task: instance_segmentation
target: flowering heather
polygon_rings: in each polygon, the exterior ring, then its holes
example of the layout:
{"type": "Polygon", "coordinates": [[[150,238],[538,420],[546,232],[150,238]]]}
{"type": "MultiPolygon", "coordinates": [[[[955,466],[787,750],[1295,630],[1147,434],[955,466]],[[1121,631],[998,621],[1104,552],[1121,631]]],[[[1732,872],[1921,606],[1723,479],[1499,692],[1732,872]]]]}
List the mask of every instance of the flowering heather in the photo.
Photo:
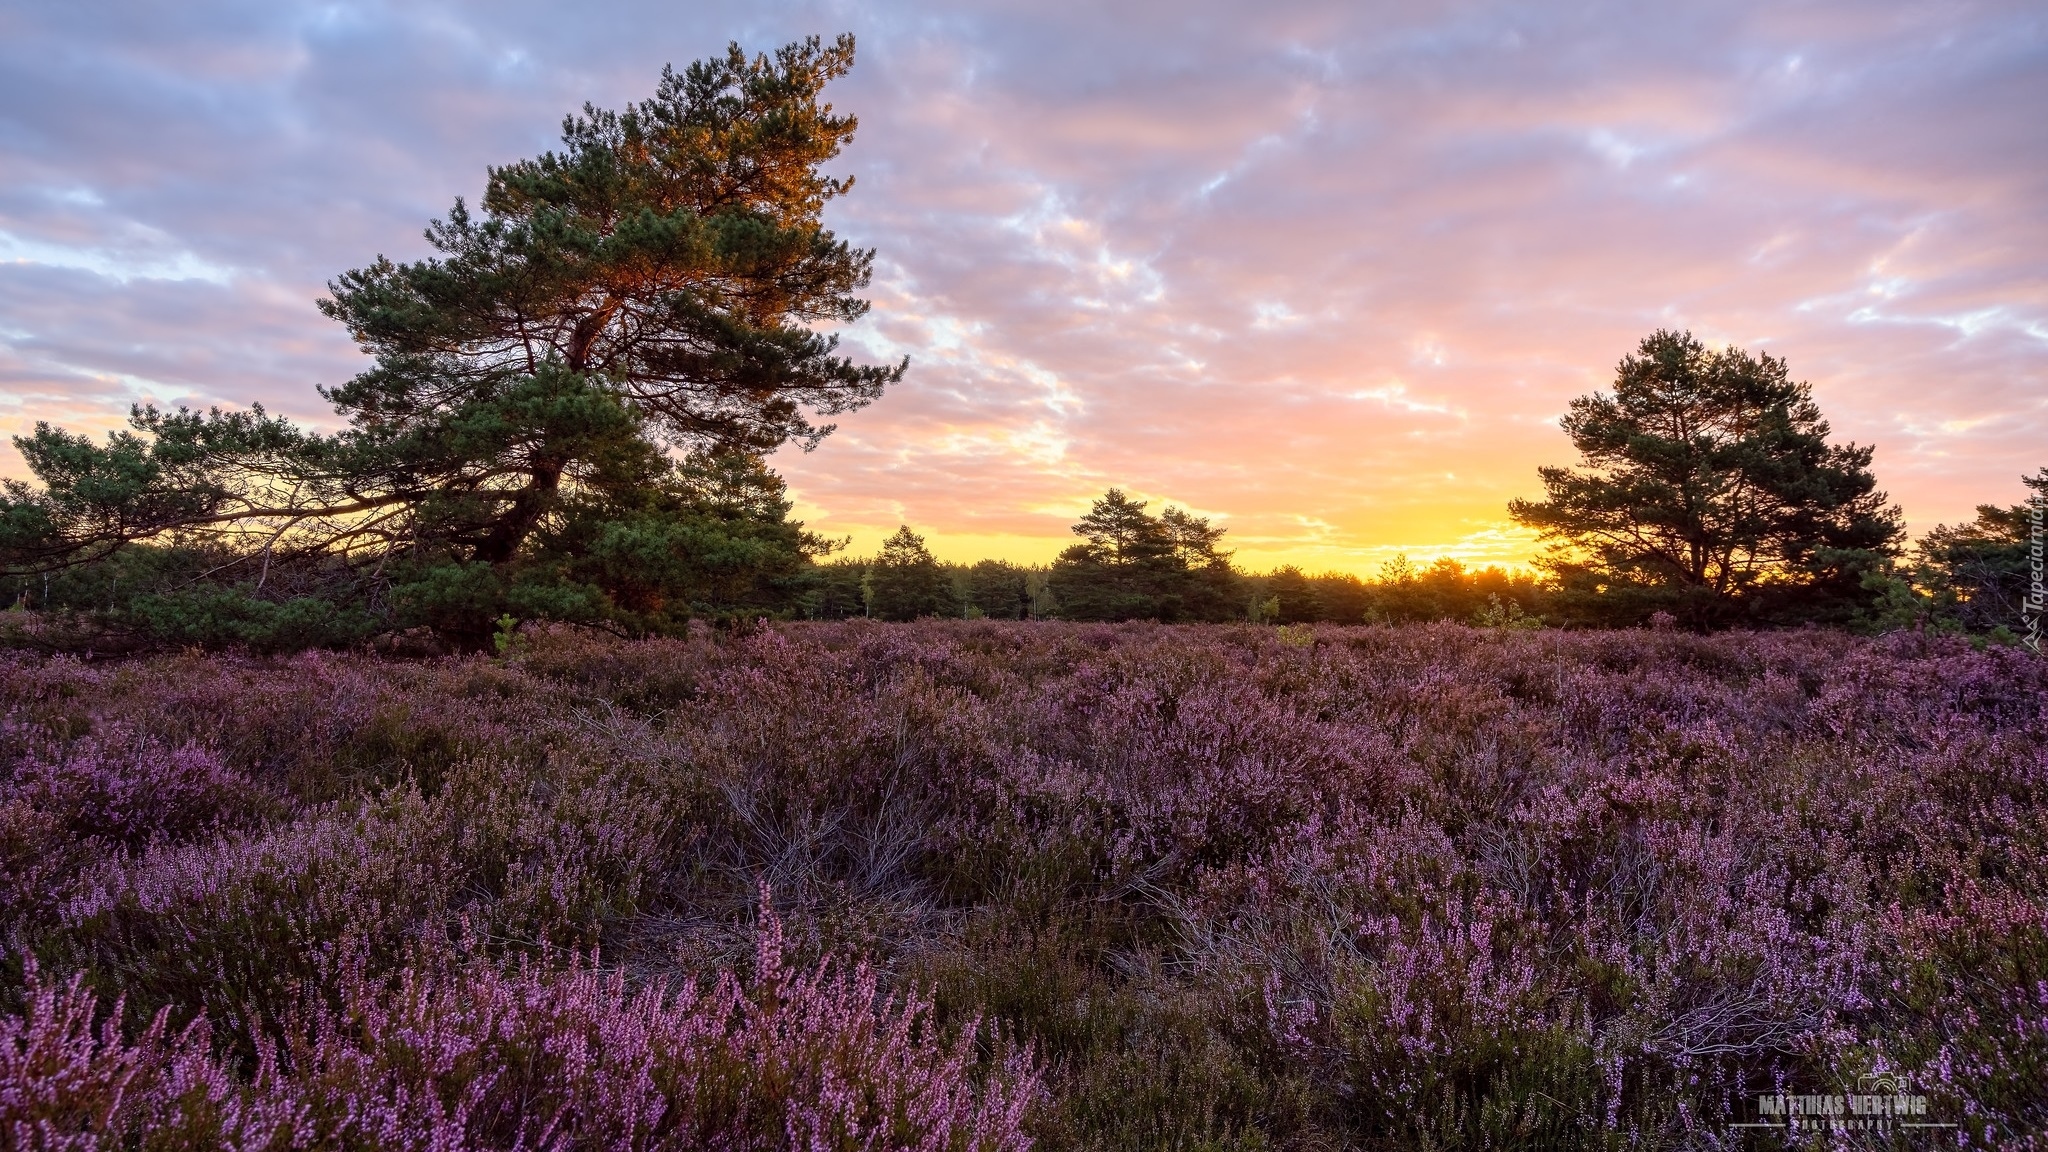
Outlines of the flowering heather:
{"type": "Polygon", "coordinates": [[[161,1009],[132,1043],[120,1035],[118,1006],[95,1028],[96,998],[78,979],[54,988],[31,977],[26,1016],[0,1023],[0,1130],[14,1147],[122,1147],[137,1137],[192,1148],[276,1149],[357,1148],[444,1150],[483,1148],[970,1150],[997,1152],[1029,1146],[1017,1127],[1037,1083],[1027,1064],[1015,1056],[979,1085],[972,1076],[980,1030],[971,1024],[951,1043],[939,1043],[927,1000],[883,997],[871,968],[787,973],[780,965],[780,937],[770,930],[748,987],[726,972],[704,987],[689,979],[673,990],[660,978],[630,990],[622,973],[603,974],[579,963],[556,973],[523,964],[508,974],[482,965],[427,972],[407,967],[390,988],[350,971],[338,983],[340,1004],[280,1044],[258,1036],[252,1075],[241,1080],[209,1053],[205,1018],[172,1033],[161,1009]]]}
{"type": "Polygon", "coordinates": [[[2022,652],[1933,638],[1388,628],[1081,626],[979,622],[798,625],[741,635],[624,643],[559,630],[522,634],[506,656],[417,663],[319,654],[279,660],[190,656],[111,662],[0,656],[0,1142],[22,1147],[464,1148],[1053,1148],[1765,1147],[1934,1138],[1754,1131],[1757,1095],[1852,1092],[1878,1074],[1925,1094],[1943,1146],[2048,1149],[2048,665],[2022,652]]]}

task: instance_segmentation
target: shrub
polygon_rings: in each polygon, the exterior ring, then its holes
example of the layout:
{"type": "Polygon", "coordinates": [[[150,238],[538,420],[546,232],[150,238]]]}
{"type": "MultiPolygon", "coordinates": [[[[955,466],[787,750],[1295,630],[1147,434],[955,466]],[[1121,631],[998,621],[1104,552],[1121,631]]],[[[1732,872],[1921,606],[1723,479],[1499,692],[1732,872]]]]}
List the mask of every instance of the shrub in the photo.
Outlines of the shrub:
{"type": "Polygon", "coordinates": [[[245,1078],[208,1053],[206,1018],[173,1032],[163,1010],[130,1042],[119,1031],[120,1004],[98,1021],[97,998],[79,979],[49,985],[30,970],[26,1013],[0,1020],[0,1131],[18,1148],[93,1148],[142,1141],[149,1147],[264,1149],[783,1149],[928,1149],[934,1152],[1005,1152],[1030,1146],[1019,1125],[1037,1090],[1036,1074],[1017,1049],[984,1060],[976,1044],[998,1039],[971,1020],[949,1040],[925,998],[881,993],[875,972],[864,965],[793,972],[782,966],[779,929],[770,919],[749,982],[724,974],[709,983],[655,981],[637,989],[580,961],[559,972],[536,966],[405,969],[389,987],[353,969],[342,974],[339,1007],[302,1022],[281,1046],[256,1036],[253,1074],[245,1078]]]}

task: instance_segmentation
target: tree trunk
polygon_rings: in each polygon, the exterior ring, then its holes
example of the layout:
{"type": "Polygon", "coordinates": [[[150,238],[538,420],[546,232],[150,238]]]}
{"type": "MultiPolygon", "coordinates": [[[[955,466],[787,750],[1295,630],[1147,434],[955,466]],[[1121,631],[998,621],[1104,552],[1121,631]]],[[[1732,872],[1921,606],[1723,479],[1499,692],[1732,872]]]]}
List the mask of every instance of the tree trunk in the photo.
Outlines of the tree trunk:
{"type": "Polygon", "coordinates": [[[475,559],[494,564],[509,561],[527,536],[549,509],[558,490],[564,464],[555,460],[534,465],[530,483],[518,493],[511,508],[490,530],[475,552],[475,559]]]}

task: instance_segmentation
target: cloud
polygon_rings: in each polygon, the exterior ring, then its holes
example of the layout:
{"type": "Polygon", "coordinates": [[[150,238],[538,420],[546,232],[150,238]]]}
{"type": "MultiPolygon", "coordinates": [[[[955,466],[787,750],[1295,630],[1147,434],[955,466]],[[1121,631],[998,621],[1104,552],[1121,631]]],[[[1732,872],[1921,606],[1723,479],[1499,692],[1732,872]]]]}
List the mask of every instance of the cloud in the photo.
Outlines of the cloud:
{"type": "Polygon", "coordinates": [[[1041,559],[1064,545],[1072,512],[1109,484],[1214,513],[1251,561],[1368,570],[1392,553],[1514,559],[1530,547],[1502,523],[1505,499],[1533,492],[1535,466],[1571,456],[1553,419],[1655,326],[1785,354],[1845,439],[1878,444],[1878,474],[1920,528],[2017,495],[2016,476],[2048,462],[2048,127],[2048,24],[2033,5],[1515,4],[845,4],[541,5],[200,3],[84,13],[52,4],[10,14],[0,41],[0,425],[117,418],[130,397],[249,403],[321,419],[312,384],[346,378],[361,358],[311,306],[327,278],[377,255],[423,256],[422,224],[481,186],[484,168],[546,149],[564,111],[644,97],[663,63],[846,29],[860,36],[861,62],[831,98],[862,121],[841,169],[858,177],[831,223],[878,255],[874,313],[845,336],[857,353],[914,358],[910,378],[811,453],[779,459],[812,526],[870,545],[903,520],[929,533],[942,556],[989,548],[1041,559]]]}

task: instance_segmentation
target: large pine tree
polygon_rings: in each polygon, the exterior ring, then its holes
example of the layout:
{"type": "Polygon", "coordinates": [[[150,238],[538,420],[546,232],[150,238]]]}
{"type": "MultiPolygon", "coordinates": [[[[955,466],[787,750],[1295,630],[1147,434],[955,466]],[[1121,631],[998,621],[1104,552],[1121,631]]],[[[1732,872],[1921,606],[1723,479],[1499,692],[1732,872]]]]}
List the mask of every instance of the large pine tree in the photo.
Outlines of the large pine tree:
{"type": "Polygon", "coordinates": [[[500,612],[660,625],[701,610],[749,610],[818,543],[787,522],[780,484],[760,459],[785,441],[810,446],[832,429],[814,421],[871,403],[907,366],[855,365],[817,325],[859,320],[874,255],[836,238],[821,222],[823,207],[852,184],[820,172],[852,136],[857,122],[820,99],[825,86],[853,66],[852,37],[827,45],[814,38],[751,60],[741,49],[664,74],[653,98],[618,113],[589,107],[564,122],[563,150],[491,170],[477,213],[460,201],[425,233],[440,255],[413,264],[379,260],[335,279],[320,309],[348,327],[374,366],[325,394],[347,425],[335,436],[310,435],[262,413],[135,412],[131,430],[102,445],[44,426],[17,443],[43,485],[10,484],[0,510],[0,559],[20,573],[112,558],[134,542],[173,543],[256,605],[276,598],[287,571],[328,573],[322,587],[376,602],[385,623],[423,622],[475,636],[500,612]]]}
{"type": "Polygon", "coordinates": [[[1568,608],[1610,620],[1638,618],[1663,609],[1699,628],[1747,621],[1846,620],[1867,598],[1862,577],[1897,552],[1903,533],[1900,513],[1875,486],[1869,447],[1834,445],[1808,385],[1791,379],[1785,359],[1731,348],[1711,350],[1691,334],[1659,330],[1619,363],[1613,393],[1574,399],[1562,426],[1583,459],[1581,468],[1542,467],[1546,500],[1511,502],[1510,516],[1558,546],[1547,561],[1562,578],[1568,608]]]}

